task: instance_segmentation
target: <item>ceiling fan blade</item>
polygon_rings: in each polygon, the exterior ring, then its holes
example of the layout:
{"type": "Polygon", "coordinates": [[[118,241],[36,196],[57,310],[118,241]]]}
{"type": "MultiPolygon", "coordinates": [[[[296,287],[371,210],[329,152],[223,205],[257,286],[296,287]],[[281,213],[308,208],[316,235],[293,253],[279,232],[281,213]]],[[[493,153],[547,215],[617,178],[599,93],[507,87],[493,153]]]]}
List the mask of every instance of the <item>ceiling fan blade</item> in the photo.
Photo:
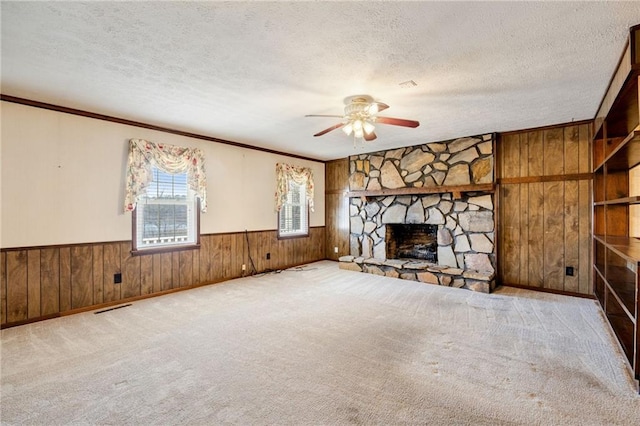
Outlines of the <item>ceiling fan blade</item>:
{"type": "Polygon", "coordinates": [[[305,115],[305,117],[329,117],[338,118],[342,118],[345,116],[341,115],[305,115]]]}
{"type": "Polygon", "coordinates": [[[418,121],[403,119],[387,117],[381,117],[377,116],[375,121],[378,123],[394,125],[399,126],[415,128],[419,126],[420,123],[418,121]]]}
{"type": "Polygon", "coordinates": [[[318,133],[313,135],[315,137],[321,136],[336,129],[340,128],[344,126],[344,123],[339,123],[322,131],[318,133]]]}
{"type": "Polygon", "coordinates": [[[389,105],[386,104],[381,102],[376,102],[378,106],[378,112],[385,110],[389,108],[389,105]]]}
{"type": "Polygon", "coordinates": [[[369,133],[364,132],[363,137],[365,141],[372,141],[376,139],[377,137],[374,131],[373,131],[369,133]]]}

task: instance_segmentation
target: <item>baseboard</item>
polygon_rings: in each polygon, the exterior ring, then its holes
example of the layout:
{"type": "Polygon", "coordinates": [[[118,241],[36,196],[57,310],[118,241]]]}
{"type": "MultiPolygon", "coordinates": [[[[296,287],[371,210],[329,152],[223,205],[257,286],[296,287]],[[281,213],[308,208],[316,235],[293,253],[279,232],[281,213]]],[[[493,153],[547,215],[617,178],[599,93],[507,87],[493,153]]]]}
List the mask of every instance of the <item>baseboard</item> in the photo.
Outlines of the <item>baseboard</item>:
{"type": "Polygon", "coordinates": [[[595,295],[591,294],[587,294],[577,293],[560,290],[529,286],[507,283],[503,283],[498,285],[499,286],[511,287],[516,288],[555,294],[596,300],[595,295]]]}

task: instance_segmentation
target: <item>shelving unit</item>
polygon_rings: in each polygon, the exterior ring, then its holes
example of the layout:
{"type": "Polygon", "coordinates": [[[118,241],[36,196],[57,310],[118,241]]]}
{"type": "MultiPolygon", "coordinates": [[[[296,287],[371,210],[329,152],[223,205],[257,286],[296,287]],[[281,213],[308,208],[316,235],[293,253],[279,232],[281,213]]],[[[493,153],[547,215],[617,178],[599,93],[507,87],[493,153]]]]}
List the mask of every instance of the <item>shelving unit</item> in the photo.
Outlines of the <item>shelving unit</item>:
{"type": "Polygon", "coordinates": [[[640,194],[631,194],[630,170],[640,165],[640,110],[639,106],[640,74],[640,25],[630,28],[630,35],[622,57],[594,120],[593,157],[593,249],[594,291],[629,363],[630,370],[636,380],[640,379],[640,290],[639,286],[640,256],[640,240],[630,232],[631,211],[630,206],[640,204],[640,194]]]}

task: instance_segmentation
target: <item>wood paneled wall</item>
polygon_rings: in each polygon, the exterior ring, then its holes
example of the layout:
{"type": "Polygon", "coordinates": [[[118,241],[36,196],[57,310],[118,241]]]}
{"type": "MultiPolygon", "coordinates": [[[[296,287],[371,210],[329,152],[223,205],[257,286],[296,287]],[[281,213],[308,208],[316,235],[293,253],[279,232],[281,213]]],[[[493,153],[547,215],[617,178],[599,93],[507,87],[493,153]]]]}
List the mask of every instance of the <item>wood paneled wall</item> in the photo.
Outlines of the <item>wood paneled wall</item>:
{"type": "Polygon", "coordinates": [[[278,240],[276,231],[262,231],[207,235],[201,236],[201,245],[199,249],[135,256],[131,256],[131,242],[115,242],[21,249],[8,249],[0,251],[0,318],[3,326],[106,305],[110,303],[121,302],[176,289],[218,282],[247,275],[252,269],[249,253],[257,272],[280,269],[315,261],[325,259],[325,227],[310,228],[310,237],[278,240]],[[114,284],[115,273],[122,273],[122,283],[114,284]],[[242,271],[242,264],[246,265],[246,273],[242,271]],[[270,253],[270,260],[266,259],[266,253],[270,253]]]}
{"type": "Polygon", "coordinates": [[[590,265],[591,249],[591,123],[581,123],[529,131],[513,132],[501,135],[497,148],[499,171],[499,198],[500,214],[498,231],[499,245],[499,276],[501,283],[584,294],[592,294],[592,281],[590,265]],[[566,276],[566,267],[574,267],[574,276],[566,276]]]}
{"type": "Polygon", "coordinates": [[[326,259],[337,260],[341,256],[349,255],[349,198],[345,197],[345,192],[349,190],[349,160],[347,158],[327,162],[325,168],[325,207],[326,245],[326,259]],[[335,247],[338,247],[338,253],[335,253],[335,247]]]}

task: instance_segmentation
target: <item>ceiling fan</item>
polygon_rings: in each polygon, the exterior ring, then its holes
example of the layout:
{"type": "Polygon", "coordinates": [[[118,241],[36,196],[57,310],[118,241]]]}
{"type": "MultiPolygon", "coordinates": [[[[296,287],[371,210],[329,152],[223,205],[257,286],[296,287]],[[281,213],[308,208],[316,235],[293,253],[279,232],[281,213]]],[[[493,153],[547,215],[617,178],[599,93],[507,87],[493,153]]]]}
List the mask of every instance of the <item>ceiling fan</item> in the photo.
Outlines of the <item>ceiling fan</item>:
{"type": "Polygon", "coordinates": [[[419,126],[420,122],[412,120],[377,116],[378,112],[382,111],[390,107],[387,104],[376,101],[369,95],[355,95],[344,98],[344,115],[306,115],[306,117],[331,117],[342,118],[343,121],[320,132],[313,135],[315,137],[321,136],[336,129],[341,128],[348,135],[353,134],[356,139],[361,138],[367,141],[372,141],[377,138],[374,123],[386,124],[398,126],[415,128],[419,126]]]}

